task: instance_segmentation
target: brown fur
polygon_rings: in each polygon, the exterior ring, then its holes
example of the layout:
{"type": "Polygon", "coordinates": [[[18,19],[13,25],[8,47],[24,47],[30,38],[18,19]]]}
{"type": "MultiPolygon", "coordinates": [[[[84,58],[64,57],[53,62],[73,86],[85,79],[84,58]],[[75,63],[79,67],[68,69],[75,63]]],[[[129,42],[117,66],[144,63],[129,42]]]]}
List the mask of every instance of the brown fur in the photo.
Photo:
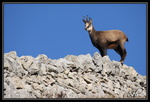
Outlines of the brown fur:
{"type": "MultiPolygon", "coordinates": [[[[102,56],[108,55],[107,54],[107,49],[114,49],[121,57],[121,58],[120,62],[123,63],[127,53],[125,48],[124,45],[125,42],[129,40],[128,39],[126,35],[121,31],[120,30],[116,30],[100,31],[96,31],[93,26],[93,25],[92,26],[92,30],[89,31],[89,34],[93,45],[97,48],[98,48],[102,56]]],[[[83,18],[83,21],[86,25],[86,23],[91,24],[92,24],[92,22],[92,20],[91,18],[89,22],[88,19],[84,20],[83,18]]],[[[86,30],[88,29],[86,28],[85,28],[86,30]]]]}

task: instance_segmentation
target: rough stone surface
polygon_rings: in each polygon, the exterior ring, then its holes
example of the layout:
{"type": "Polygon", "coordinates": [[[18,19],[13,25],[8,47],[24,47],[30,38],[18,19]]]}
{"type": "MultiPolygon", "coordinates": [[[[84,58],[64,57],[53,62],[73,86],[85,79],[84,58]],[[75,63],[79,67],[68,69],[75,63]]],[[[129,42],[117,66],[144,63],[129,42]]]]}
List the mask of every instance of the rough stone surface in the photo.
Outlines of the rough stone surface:
{"type": "Polygon", "coordinates": [[[111,61],[108,56],[102,57],[98,52],[94,53],[93,58],[90,54],[77,56],[71,55],[67,55],[66,57],[55,60],[50,59],[46,55],[42,54],[35,58],[31,56],[24,56],[18,57],[16,52],[12,51],[4,54],[4,66],[3,70],[4,74],[3,76],[4,80],[3,85],[3,97],[6,98],[147,98],[147,94],[146,76],[143,76],[137,73],[133,67],[123,64],[123,67],[119,62],[115,61],[111,61]]]}

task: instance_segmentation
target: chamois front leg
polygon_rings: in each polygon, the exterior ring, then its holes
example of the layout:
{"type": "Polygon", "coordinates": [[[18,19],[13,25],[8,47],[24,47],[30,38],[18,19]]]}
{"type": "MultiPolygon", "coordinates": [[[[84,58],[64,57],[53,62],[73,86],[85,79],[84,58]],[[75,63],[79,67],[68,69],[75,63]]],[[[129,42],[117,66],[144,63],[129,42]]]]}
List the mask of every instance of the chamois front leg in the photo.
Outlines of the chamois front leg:
{"type": "Polygon", "coordinates": [[[99,52],[100,52],[102,57],[106,55],[107,55],[107,49],[105,48],[99,48],[99,52]]]}

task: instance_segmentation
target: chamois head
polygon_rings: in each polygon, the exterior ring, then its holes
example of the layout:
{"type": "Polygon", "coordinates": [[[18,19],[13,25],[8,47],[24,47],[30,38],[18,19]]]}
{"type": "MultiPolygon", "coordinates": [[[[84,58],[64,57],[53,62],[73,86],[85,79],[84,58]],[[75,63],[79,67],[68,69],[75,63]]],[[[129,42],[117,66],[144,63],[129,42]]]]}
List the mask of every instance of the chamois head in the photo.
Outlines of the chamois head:
{"type": "Polygon", "coordinates": [[[86,18],[85,17],[82,19],[85,24],[85,30],[86,30],[88,31],[91,32],[92,29],[94,27],[92,26],[92,19],[90,17],[86,16],[86,18]],[[85,18],[85,19],[84,19],[85,18]]]}

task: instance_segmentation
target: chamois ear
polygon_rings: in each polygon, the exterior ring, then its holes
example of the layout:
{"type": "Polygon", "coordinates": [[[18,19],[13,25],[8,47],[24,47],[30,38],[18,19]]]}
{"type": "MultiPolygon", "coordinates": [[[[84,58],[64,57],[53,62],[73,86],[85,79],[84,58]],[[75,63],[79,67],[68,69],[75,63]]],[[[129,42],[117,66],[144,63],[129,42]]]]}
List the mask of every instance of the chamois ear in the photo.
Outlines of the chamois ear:
{"type": "Polygon", "coordinates": [[[92,23],[92,19],[90,18],[89,17],[90,23],[92,23]]]}
{"type": "Polygon", "coordinates": [[[87,22],[83,19],[81,20],[85,23],[87,22]]]}
{"type": "Polygon", "coordinates": [[[88,22],[89,21],[88,18],[88,14],[86,17],[86,21],[88,22]]]}

